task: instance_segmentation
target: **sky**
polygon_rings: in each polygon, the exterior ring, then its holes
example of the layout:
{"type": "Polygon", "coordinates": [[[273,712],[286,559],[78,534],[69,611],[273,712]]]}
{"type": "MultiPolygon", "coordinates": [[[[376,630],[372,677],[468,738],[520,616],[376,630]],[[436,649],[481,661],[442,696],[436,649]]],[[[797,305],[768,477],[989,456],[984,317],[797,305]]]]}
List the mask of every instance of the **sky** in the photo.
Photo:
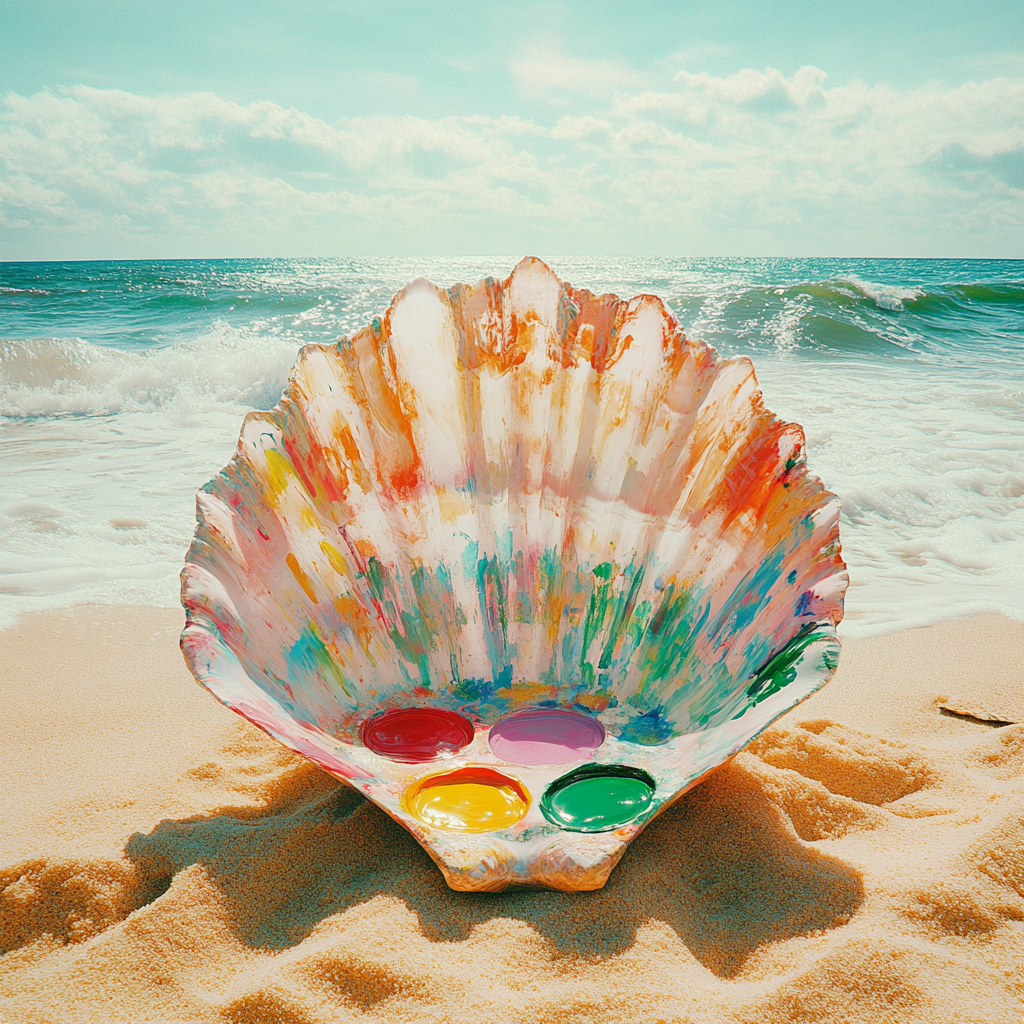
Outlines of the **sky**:
{"type": "Polygon", "coordinates": [[[1024,253],[1024,3],[1012,2],[729,2],[486,2],[184,0],[161,2],[3,0],[0,15],[0,259],[9,260],[544,253],[548,255],[1023,257],[1024,253]]]}

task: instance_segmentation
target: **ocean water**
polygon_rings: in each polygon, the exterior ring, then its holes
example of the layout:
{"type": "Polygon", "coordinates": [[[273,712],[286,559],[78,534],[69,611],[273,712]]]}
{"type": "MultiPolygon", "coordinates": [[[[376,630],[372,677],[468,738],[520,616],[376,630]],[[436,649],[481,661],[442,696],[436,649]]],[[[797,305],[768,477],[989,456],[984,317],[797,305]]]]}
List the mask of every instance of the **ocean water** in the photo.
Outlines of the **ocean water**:
{"type": "MultiPolygon", "coordinates": [[[[508,274],[516,257],[101,262],[0,264],[0,625],[24,611],[88,601],[178,604],[178,576],[194,525],[194,492],[230,458],[245,411],[274,406],[299,346],[350,334],[386,308],[393,294],[410,279],[423,275],[441,285],[508,274]]],[[[551,261],[558,275],[595,292],[656,292],[674,310],[689,337],[704,339],[725,355],[752,358],[769,408],[806,429],[810,469],[844,500],[840,534],[851,578],[841,636],[865,636],[977,612],[999,611],[1024,620],[1024,261],[941,260],[568,258],[551,261]]]]}

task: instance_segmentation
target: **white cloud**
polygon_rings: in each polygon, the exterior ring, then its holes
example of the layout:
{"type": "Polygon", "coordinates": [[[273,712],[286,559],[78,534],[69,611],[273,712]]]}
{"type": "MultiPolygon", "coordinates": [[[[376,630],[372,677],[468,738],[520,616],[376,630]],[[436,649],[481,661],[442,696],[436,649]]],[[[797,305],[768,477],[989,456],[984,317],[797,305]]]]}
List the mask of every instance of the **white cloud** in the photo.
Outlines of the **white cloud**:
{"type": "Polygon", "coordinates": [[[644,84],[645,77],[620,61],[605,59],[579,57],[565,54],[556,40],[545,40],[536,44],[508,63],[521,95],[529,97],[539,97],[553,94],[578,93],[590,96],[605,96],[629,88],[635,88],[644,84]]]}
{"type": "Polygon", "coordinates": [[[822,84],[827,76],[823,70],[810,66],[802,66],[790,80],[776,69],[767,68],[762,72],[746,69],[727,77],[716,78],[705,72],[691,74],[683,70],[674,75],[675,81],[679,82],[684,93],[702,94],[711,103],[724,101],[729,104],[743,104],[773,96],[783,98],[794,105],[803,107],[813,100],[825,98],[822,84]]]}
{"type": "Polygon", "coordinates": [[[559,117],[549,125],[517,116],[355,117],[334,124],[270,102],[242,105],[209,93],[151,97],[85,87],[5,98],[0,182],[6,256],[32,255],[47,237],[51,255],[117,255],[118,246],[159,244],[179,255],[239,254],[262,239],[261,253],[293,252],[505,251],[561,245],[566,252],[745,252],[1020,255],[1024,229],[1023,84],[1018,78],[996,78],[953,88],[937,83],[908,92],[856,82],[830,88],[823,70],[806,66],[788,78],[772,68],[720,77],[684,71],[655,83],[599,62],[561,57],[531,82],[594,93],[587,111],[559,117]]]}

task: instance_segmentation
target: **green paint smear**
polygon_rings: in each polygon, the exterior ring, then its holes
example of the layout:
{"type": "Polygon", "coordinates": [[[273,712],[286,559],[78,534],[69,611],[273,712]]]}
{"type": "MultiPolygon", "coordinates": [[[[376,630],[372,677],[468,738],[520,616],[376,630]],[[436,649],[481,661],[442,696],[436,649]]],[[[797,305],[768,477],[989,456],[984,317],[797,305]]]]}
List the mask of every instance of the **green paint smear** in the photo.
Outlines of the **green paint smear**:
{"type": "Polygon", "coordinates": [[[590,765],[576,770],[551,785],[541,802],[542,813],[549,821],[567,830],[585,832],[601,832],[613,830],[629,823],[649,807],[653,799],[655,784],[645,772],[623,766],[608,766],[590,765]]]}
{"type": "Polygon", "coordinates": [[[465,613],[456,603],[448,569],[443,563],[431,570],[415,559],[409,567],[407,581],[391,571],[374,555],[368,560],[364,577],[385,623],[388,634],[396,650],[419,674],[418,684],[428,689],[441,680],[432,680],[430,658],[439,653],[442,663],[446,650],[453,677],[458,678],[457,654],[461,627],[467,622],[465,613]],[[391,597],[396,595],[400,596],[399,608],[391,597]]]}
{"type": "MultiPolygon", "coordinates": [[[[807,648],[815,642],[830,635],[812,627],[809,631],[799,633],[788,642],[781,651],[771,658],[760,670],[747,690],[751,705],[759,703],[796,680],[798,664],[807,648]]],[[[837,663],[837,651],[829,650],[826,659],[826,665],[831,671],[837,663]],[[833,658],[833,664],[829,664],[828,657],[833,658]]],[[[747,710],[747,705],[740,709],[740,715],[747,710]]]]}
{"type": "MultiPolygon", "coordinates": [[[[637,600],[645,575],[645,565],[629,565],[619,573],[614,563],[604,562],[591,569],[595,582],[587,602],[579,652],[579,672],[583,691],[592,691],[598,685],[605,685],[604,677],[596,674],[615,667],[617,658],[628,659],[641,642],[650,614],[650,602],[642,602],[637,608],[637,600]],[[617,576],[621,576],[623,585],[617,587],[617,576]]],[[[573,642],[572,634],[567,633],[564,641],[573,642]]]]}
{"type": "Polygon", "coordinates": [[[640,683],[635,698],[629,701],[639,708],[646,709],[661,704],[661,692],[669,682],[673,682],[684,674],[683,669],[692,652],[694,638],[704,626],[709,613],[710,605],[701,603],[699,593],[693,588],[670,583],[663,590],[660,602],[650,621],[640,653],[640,683]]]}
{"type": "Polygon", "coordinates": [[[315,631],[315,627],[311,624],[302,630],[298,640],[288,652],[289,675],[293,683],[308,689],[308,678],[312,676],[318,678],[329,687],[333,685],[338,687],[349,697],[354,696],[354,691],[346,678],[342,667],[337,663],[319,635],[315,631]]]}
{"type": "Polygon", "coordinates": [[[370,587],[371,592],[376,599],[381,602],[385,600],[385,571],[383,566],[376,556],[371,556],[367,564],[366,578],[370,587]]]}

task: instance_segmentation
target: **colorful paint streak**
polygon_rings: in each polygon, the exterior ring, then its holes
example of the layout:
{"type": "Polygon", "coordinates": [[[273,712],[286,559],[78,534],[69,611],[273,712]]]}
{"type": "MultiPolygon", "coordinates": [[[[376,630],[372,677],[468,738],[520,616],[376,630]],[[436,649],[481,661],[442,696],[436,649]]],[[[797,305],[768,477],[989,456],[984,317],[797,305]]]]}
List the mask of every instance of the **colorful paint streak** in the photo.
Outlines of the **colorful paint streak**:
{"type": "Polygon", "coordinates": [[[598,719],[569,710],[544,708],[520,712],[501,720],[489,730],[488,743],[493,753],[503,761],[524,766],[549,765],[563,765],[590,758],[604,742],[606,732],[598,719]]]}
{"type": "Polygon", "coordinates": [[[591,764],[580,767],[552,783],[541,800],[541,810],[548,821],[568,830],[591,833],[611,831],[630,823],[651,806],[656,786],[654,779],[646,771],[622,765],[603,765],[591,764]]]}
{"type": "Polygon", "coordinates": [[[474,731],[472,723],[456,713],[435,708],[391,709],[366,721],[362,727],[361,736],[364,745],[375,753],[403,763],[419,763],[431,760],[443,754],[454,754],[466,747],[473,739],[474,731]]]}
{"type": "MultiPolygon", "coordinates": [[[[689,340],[657,297],[596,295],[561,281],[539,260],[526,259],[505,279],[444,290],[419,279],[398,294],[386,313],[349,339],[303,348],[278,407],[246,416],[235,457],[197,496],[198,526],[183,575],[187,659],[197,678],[225,702],[295,749],[315,750],[339,777],[373,779],[361,789],[413,829],[418,827],[397,796],[409,780],[399,767],[438,757],[519,762],[540,772],[597,757],[590,737],[547,729],[562,710],[603,731],[602,757],[621,759],[658,779],[651,809],[732,755],[770,722],[830,678],[839,649],[834,634],[848,581],[838,539],[839,502],[807,470],[802,430],[766,410],[748,359],[722,360],[708,345],[689,340]],[[382,711],[435,715],[421,736],[383,714],[367,732],[364,722],[382,711]],[[480,732],[495,725],[490,750],[480,732]]],[[[486,847],[481,877],[455,848],[430,839],[435,854],[470,887],[486,886],[517,858],[486,847]]],[[[577,876],[567,855],[551,853],[548,868],[507,868],[574,889],[593,879],[601,859],[582,855],[577,876]]],[[[552,827],[535,808],[532,827],[552,827]]]]}
{"type": "Polygon", "coordinates": [[[522,819],[527,812],[530,802],[527,792],[517,781],[494,770],[482,767],[465,767],[455,771],[432,776],[412,784],[403,797],[403,802],[409,812],[426,825],[448,831],[473,833],[492,832],[510,828],[522,819]]]}

